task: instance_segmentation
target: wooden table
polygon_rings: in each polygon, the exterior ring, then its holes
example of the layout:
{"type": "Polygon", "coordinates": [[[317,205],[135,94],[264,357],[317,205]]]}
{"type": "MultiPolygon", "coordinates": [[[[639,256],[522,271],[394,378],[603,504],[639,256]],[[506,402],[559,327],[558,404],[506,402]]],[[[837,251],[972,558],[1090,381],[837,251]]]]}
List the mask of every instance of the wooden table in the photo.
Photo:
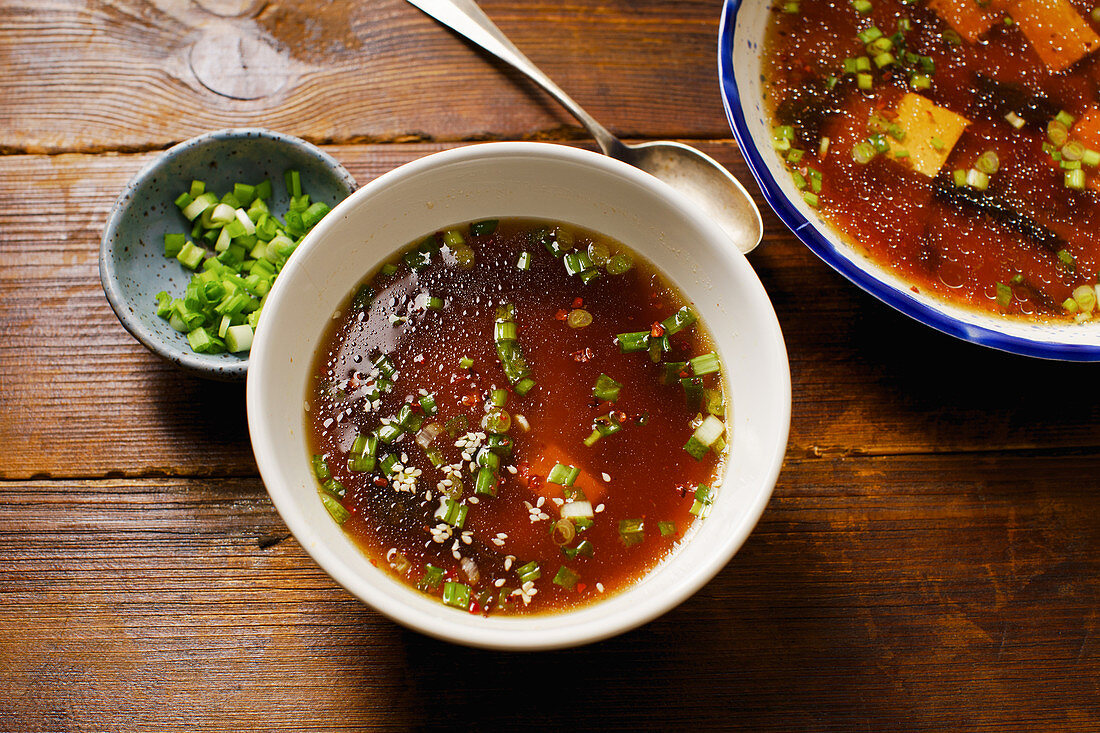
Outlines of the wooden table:
{"type": "MultiPolygon", "coordinates": [[[[0,731],[494,728],[536,725],[557,729],[942,730],[1100,730],[1100,379],[1089,365],[1047,363],[1000,354],[941,336],[891,311],[838,277],[797,242],[765,206],[766,242],[749,257],[773,300],[787,339],[795,394],[787,462],[763,519],[738,556],[694,598],[640,630],[586,648],[543,654],[501,654],[455,647],[406,631],[353,599],[317,568],[285,530],[258,478],[245,425],[243,387],[191,379],[148,353],[120,327],[100,289],[96,253],[106,214],[126,181],[165,147],[206,130],[260,124],[321,143],[363,183],[405,161],[469,141],[532,139],[585,143],[581,129],[541,92],[399,0],[0,0],[0,626],[0,731]]],[[[755,190],[722,113],[714,69],[719,0],[485,0],[484,7],[518,46],[611,129],[624,137],[687,139],[729,166],[755,190]]]]}

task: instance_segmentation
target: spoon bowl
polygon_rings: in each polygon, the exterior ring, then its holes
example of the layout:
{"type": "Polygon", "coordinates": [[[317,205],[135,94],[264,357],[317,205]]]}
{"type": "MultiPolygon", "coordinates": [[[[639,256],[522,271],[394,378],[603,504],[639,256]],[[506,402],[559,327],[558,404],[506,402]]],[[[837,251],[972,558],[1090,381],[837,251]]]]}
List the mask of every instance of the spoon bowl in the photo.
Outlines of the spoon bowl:
{"type": "Polygon", "coordinates": [[[659,179],[687,196],[712,220],[718,224],[742,253],[748,253],[758,245],[763,235],[761,215],[750,195],[731,173],[710,157],[690,146],[670,141],[656,141],[630,145],[622,142],[588,114],[510,42],[473,0],[407,0],[414,6],[526,75],[564,106],[593,136],[604,154],[632,165],[659,179]]]}

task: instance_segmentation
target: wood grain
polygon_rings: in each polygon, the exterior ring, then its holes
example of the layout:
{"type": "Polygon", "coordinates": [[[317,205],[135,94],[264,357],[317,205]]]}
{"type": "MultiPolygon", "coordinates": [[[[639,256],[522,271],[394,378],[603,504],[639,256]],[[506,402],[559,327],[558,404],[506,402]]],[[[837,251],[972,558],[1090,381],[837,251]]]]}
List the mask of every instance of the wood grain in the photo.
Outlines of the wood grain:
{"type": "MultiPolygon", "coordinates": [[[[243,419],[243,389],[190,378],[149,355],[118,323],[103,296],[98,278],[97,251],[101,229],[118,191],[154,154],[104,155],[0,156],[0,286],[7,296],[0,301],[0,398],[6,408],[0,414],[0,478],[91,477],[110,475],[251,475],[255,472],[243,419]],[[180,448],[201,444],[201,452],[180,448]]],[[[766,242],[750,258],[771,297],[788,341],[795,397],[790,452],[794,456],[1021,450],[1069,452],[1100,446],[1100,388],[1088,365],[1050,363],[999,354],[937,334],[887,309],[831,272],[784,229],[760,200],[767,222],[766,242]]],[[[436,144],[331,146],[329,150],[363,183],[406,161],[445,147],[436,144]]],[[[744,164],[732,143],[710,143],[702,147],[746,179],[744,164]]]]}
{"type": "Polygon", "coordinates": [[[1094,520],[1100,501],[1095,482],[1079,478],[1100,473],[1100,459],[1008,458],[933,455],[789,461],[769,508],[745,547],[711,584],[675,611],[635,632],[578,650],[532,655],[501,654],[452,647],[404,630],[357,603],[312,565],[292,538],[271,544],[285,533],[257,480],[168,479],[28,482],[4,487],[0,505],[6,524],[0,545],[0,730],[89,730],[114,720],[113,730],[215,730],[236,724],[265,729],[351,730],[462,727],[493,729],[531,719],[542,727],[662,731],[685,720],[705,730],[950,730],[1093,729],[1100,724],[1100,709],[1080,702],[1100,697],[1100,645],[1095,626],[1100,604],[1100,530],[1094,520]],[[554,695],[527,694],[552,683],[554,695]],[[950,482],[929,482],[936,473],[952,477],[950,482]]]}
{"type": "MultiPolygon", "coordinates": [[[[1100,479],[1100,390],[1090,365],[1047,363],[984,350],[931,331],[887,309],[825,267],[765,207],[766,243],[749,257],[773,301],[788,344],[795,399],[787,461],[765,516],[738,555],[709,585],[674,611],[634,632],[581,649],[525,656],[453,647],[405,630],[356,601],[318,569],[289,535],[257,479],[244,417],[243,388],[189,378],[145,351],[117,322],[99,286],[96,252],[107,213],[128,179],[167,145],[213,128],[264,125],[323,143],[362,183],[421,155],[479,139],[552,139],[588,144],[576,124],[539,90],[400,0],[3,0],[0,4],[0,595],[0,731],[384,730],[480,729],[833,731],[1100,730],[1100,479]]],[[[484,9],[519,46],[595,116],[624,137],[690,139],[750,182],[720,108],[714,60],[719,0],[482,0],[484,9]]]]}
{"type": "MultiPolygon", "coordinates": [[[[28,153],[160,148],[209,130],[233,126],[265,126],[320,142],[434,140],[553,138],[581,136],[576,123],[541,91],[401,0],[254,3],[177,0],[7,0],[0,9],[0,150],[28,153]]],[[[712,0],[618,2],[485,2],[482,7],[528,56],[609,128],[622,134],[664,137],[729,137],[718,91],[715,52],[719,5],[712,0]]]]}

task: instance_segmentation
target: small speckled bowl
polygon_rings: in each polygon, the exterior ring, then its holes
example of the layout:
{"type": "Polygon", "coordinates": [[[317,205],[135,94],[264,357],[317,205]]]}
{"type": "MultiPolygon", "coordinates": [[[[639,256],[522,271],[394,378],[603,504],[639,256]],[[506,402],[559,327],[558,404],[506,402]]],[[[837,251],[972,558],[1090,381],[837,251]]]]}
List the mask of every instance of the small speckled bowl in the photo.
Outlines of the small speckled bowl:
{"type": "Polygon", "coordinates": [[[156,354],[198,376],[225,381],[244,380],[249,358],[233,354],[197,354],[190,349],[186,335],[176,331],[155,312],[155,293],[164,290],[174,297],[181,296],[193,273],[163,254],[163,237],[166,232],[190,232],[190,225],[173,203],[180,193],[187,190],[193,178],[205,181],[208,190],[222,194],[238,182],[257,183],[270,178],[274,192],[269,204],[274,214],[285,214],[289,201],[282,179],[285,169],[300,170],[303,189],[314,200],[335,206],[357,188],[354,178],[337,160],[314,146],[298,138],[258,128],[216,130],[171,147],[132,178],[116,202],[104,228],[99,257],[100,276],[105,293],[121,324],[139,341],[156,354]]]}

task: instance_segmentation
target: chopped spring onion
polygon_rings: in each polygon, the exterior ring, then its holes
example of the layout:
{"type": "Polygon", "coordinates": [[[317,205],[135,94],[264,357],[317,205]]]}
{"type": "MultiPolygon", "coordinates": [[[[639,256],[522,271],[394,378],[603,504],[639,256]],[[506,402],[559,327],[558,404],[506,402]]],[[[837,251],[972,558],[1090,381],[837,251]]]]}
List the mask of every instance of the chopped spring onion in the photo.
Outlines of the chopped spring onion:
{"type": "Polygon", "coordinates": [[[633,260],[631,256],[625,253],[620,253],[611,257],[608,261],[605,268],[608,274],[614,276],[623,274],[633,268],[633,260]]]}
{"type": "Polygon", "coordinates": [[[351,515],[340,503],[337,499],[327,494],[321,494],[320,497],[325,508],[336,523],[340,525],[344,524],[351,515]]]}
{"type": "Polygon", "coordinates": [[[334,479],[328,479],[321,487],[322,492],[339,499],[345,498],[346,490],[342,483],[334,479]]]}
{"type": "Polygon", "coordinates": [[[576,467],[558,463],[552,468],[547,477],[547,482],[563,486],[572,486],[580,473],[580,469],[576,467]]]}
{"type": "Polygon", "coordinates": [[[311,458],[312,468],[315,476],[319,482],[323,483],[331,478],[331,472],[323,456],[319,454],[314,454],[311,458]]]}
{"type": "Polygon", "coordinates": [[[560,512],[560,516],[564,519],[590,518],[594,517],[594,511],[590,502],[585,499],[575,499],[562,505],[560,512]]]}
{"type": "Polygon", "coordinates": [[[435,512],[434,516],[444,522],[457,528],[462,528],[464,524],[469,507],[465,504],[461,504],[449,497],[445,497],[440,501],[440,506],[435,512]]]}
{"type": "Polygon", "coordinates": [[[470,224],[469,231],[472,236],[483,236],[495,232],[500,221],[496,219],[489,219],[474,222],[470,224]]]}
{"type": "Polygon", "coordinates": [[[1074,290],[1072,296],[1077,303],[1082,313],[1091,313],[1095,310],[1097,303],[1097,295],[1094,287],[1086,285],[1082,285],[1074,290]]]}
{"type": "Polygon", "coordinates": [[[485,414],[480,425],[488,432],[501,433],[505,433],[510,430],[512,421],[511,416],[508,412],[500,408],[493,408],[485,414]]]}
{"type": "Polygon", "coordinates": [[[671,521],[658,521],[658,528],[662,536],[668,536],[676,534],[677,531],[675,522],[671,521]]]}
{"type": "Polygon", "coordinates": [[[876,156],[877,152],[871,143],[865,141],[857,144],[852,148],[852,157],[855,162],[861,165],[867,164],[876,156]]]}
{"type": "Polygon", "coordinates": [[[495,389],[491,391],[490,400],[491,404],[495,407],[502,407],[506,406],[508,399],[508,391],[504,389],[495,389]]]}
{"type": "Polygon", "coordinates": [[[577,530],[573,522],[568,519],[563,518],[553,525],[550,532],[552,541],[560,547],[569,544],[575,538],[577,530]]]}
{"type": "Polygon", "coordinates": [[[587,540],[583,540],[574,547],[563,547],[562,549],[565,555],[570,559],[575,559],[577,556],[594,557],[594,546],[587,540]]]}
{"type": "Polygon", "coordinates": [[[622,385],[611,377],[605,374],[601,373],[597,379],[593,391],[593,395],[597,400],[604,401],[615,401],[619,398],[622,385]]]}
{"type": "Polygon", "coordinates": [[[689,307],[683,306],[675,313],[662,321],[662,325],[666,334],[672,335],[696,323],[697,317],[689,307]]]}
{"type": "Polygon", "coordinates": [[[999,170],[1000,162],[998,155],[995,151],[989,150],[981,154],[975,164],[975,168],[979,171],[986,174],[994,174],[999,170]]]}
{"type": "Polygon", "coordinates": [[[684,446],[684,450],[697,460],[701,460],[704,455],[721,439],[725,431],[725,425],[719,418],[713,415],[707,415],[684,446]]]}
{"type": "Polygon", "coordinates": [[[689,360],[689,364],[693,373],[697,376],[702,376],[720,371],[720,362],[716,353],[711,352],[693,358],[689,360]]]}
{"type": "Polygon", "coordinates": [[[985,173],[975,168],[971,168],[966,173],[966,185],[976,190],[987,190],[989,183],[989,176],[985,173]]]}
{"type": "Polygon", "coordinates": [[[436,414],[438,410],[434,395],[431,394],[420,395],[419,403],[425,415],[432,416],[436,414]]]}
{"type": "Polygon", "coordinates": [[[1074,170],[1066,171],[1064,178],[1064,183],[1067,188],[1075,190],[1084,190],[1086,181],[1084,171],[1080,169],[1074,170]]]}
{"type": "Polygon", "coordinates": [[[573,590],[577,583],[580,575],[563,565],[560,568],[554,577],[552,582],[568,590],[573,590]]]}
{"type": "Polygon", "coordinates": [[[1061,265],[1066,269],[1072,271],[1075,269],[1075,259],[1072,253],[1064,249],[1057,252],[1056,255],[1061,265]]]}
{"type": "Polygon", "coordinates": [[[704,485],[700,484],[694,494],[694,501],[692,506],[689,510],[691,514],[704,519],[713,501],[712,496],[712,489],[704,485]]]}
{"type": "Polygon", "coordinates": [[[523,565],[516,569],[517,575],[521,583],[537,580],[541,577],[541,572],[539,564],[534,560],[523,565]]]}
{"type": "Polygon", "coordinates": [[[473,366],[474,362],[472,358],[466,357],[462,357],[459,362],[460,368],[464,369],[468,369],[473,366]]]}
{"type": "Polygon", "coordinates": [[[644,519],[625,519],[619,521],[619,532],[620,538],[625,546],[631,546],[639,544],[644,540],[644,519]]]}
{"type": "Polygon", "coordinates": [[[443,603],[450,606],[462,609],[467,609],[470,604],[470,587],[461,583],[450,581],[445,581],[443,591],[443,603]]]}
{"type": "Polygon", "coordinates": [[[516,265],[518,269],[526,271],[531,269],[532,255],[530,251],[523,251],[520,255],[516,265]]]}
{"type": "Polygon", "coordinates": [[[703,395],[704,401],[704,408],[709,415],[721,416],[724,414],[724,399],[722,391],[717,389],[704,389],[703,395]]]}
{"type": "Polygon", "coordinates": [[[437,588],[444,577],[444,569],[429,564],[426,565],[424,574],[418,584],[418,588],[423,591],[428,591],[437,588]]]}
{"type": "Polygon", "coordinates": [[[1012,296],[1012,290],[1010,286],[1000,282],[995,283],[996,293],[996,301],[1002,308],[1006,308],[1011,304],[1012,296]]]}
{"type": "MultiPolygon", "coordinates": [[[[488,466],[482,466],[477,473],[475,481],[475,493],[481,495],[496,496],[497,488],[499,482],[498,475],[494,469],[488,466]]],[[[495,458],[499,466],[499,456],[492,452],[486,451],[483,455],[495,458]]]]}
{"type": "Polygon", "coordinates": [[[566,323],[570,328],[577,329],[586,327],[593,322],[593,318],[590,312],[584,309],[576,308],[569,313],[566,319],[566,323]]]}
{"type": "MultiPolygon", "coordinates": [[[[645,350],[648,346],[649,331],[641,331],[637,332],[633,332],[617,334],[616,339],[620,347],[621,353],[630,353],[645,350]]],[[[666,325],[666,331],[668,330],[666,325]]]]}

